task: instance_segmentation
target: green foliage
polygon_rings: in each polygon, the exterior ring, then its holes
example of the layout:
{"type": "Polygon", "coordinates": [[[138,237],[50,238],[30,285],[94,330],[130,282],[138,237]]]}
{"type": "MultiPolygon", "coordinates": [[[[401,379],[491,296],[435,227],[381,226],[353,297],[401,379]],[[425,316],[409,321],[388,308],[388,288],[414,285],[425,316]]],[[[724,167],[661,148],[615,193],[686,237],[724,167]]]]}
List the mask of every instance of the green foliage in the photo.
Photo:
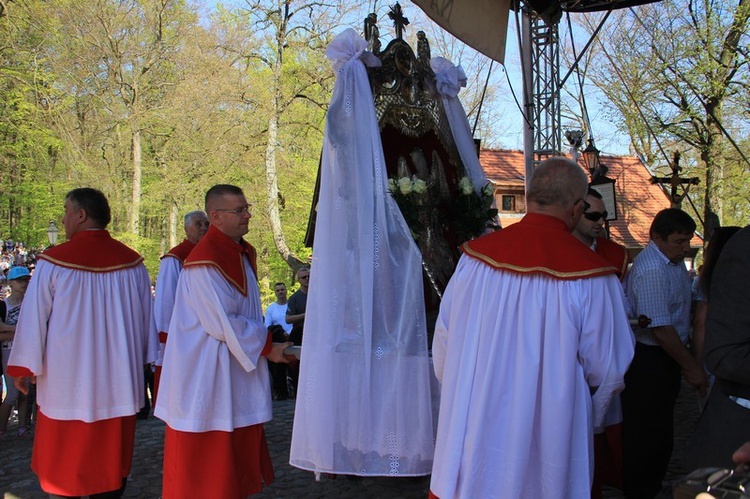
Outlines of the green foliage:
{"type": "Polygon", "coordinates": [[[734,210],[727,209],[726,200],[735,196],[730,192],[738,185],[730,180],[732,165],[740,157],[731,141],[737,142],[746,135],[749,123],[745,103],[750,102],[748,61],[750,6],[747,2],[679,0],[668,0],[614,13],[615,18],[599,37],[599,46],[590,67],[593,80],[609,99],[612,113],[622,130],[630,135],[633,148],[652,167],[665,166],[675,149],[693,161],[682,173],[701,176],[701,189],[692,191],[703,217],[715,212],[726,225],[733,217],[734,210]]]}
{"type": "Polygon", "coordinates": [[[144,263],[151,277],[153,283],[157,275],[160,261],[159,258],[162,254],[158,245],[158,241],[128,232],[111,232],[111,236],[139,252],[144,258],[144,263]]]}
{"type": "MultiPolygon", "coordinates": [[[[160,254],[182,238],[181,217],[185,212],[202,207],[205,190],[218,182],[241,185],[255,209],[247,239],[259,248],[259,276],[266,301],[274,281],[293,282],[293,272],[277,252],[267,215],[265,152],[272,100],[279,96],[281,109],[276,157],[280,197],[284,199],[281,218],[287,245],[296,257],[306,262],[312,251],[303,245],[317,168],[325,109],[334,77],[322,50],[330,36],[323,30],[315,37],[296,26],[289,35],[277,90],[267,84],[274,74],[274,24],[254,15],[258,10],[223,10],[204,23],[184,1],[158,3],[68,0],[53,3],[35,0],[14,5],[14,15],[0,19],[0,158],[5,183],[0,195],[1,235],[44,246],[49,221],[61,218],[63,195],[71,188],[84,185],[99,188],[108,196],[113,211],[112,234],[144,255],[149,272],[155,277],[160,254]],[[142,173],[137,235],[128,230],[128,220],[133,214],[133,135],[140,134],[142,173]],[[177,228],[171,226],[169,214],[177,207],[177,228]]],[[[258,4],[258,8],[272,12],[274,6],[258,4]]]]}
{"type": "Polygon", "coordinates": [[[0,18],[0,169],[3,175],[3,188],[0,192],[0,236],[25,242],[28,246],[47,246],[46,230],[50,220],[58,220],[62,203],[60,193],[65,193],[69,185],[65,180],[64,167],[58,160],[64,145],[52,123],[56,94],[54,87],[54,77],[47,69],[44,56],[36,50],[42,36],[33,30],[25,19],[13,17],[0,18]]]}

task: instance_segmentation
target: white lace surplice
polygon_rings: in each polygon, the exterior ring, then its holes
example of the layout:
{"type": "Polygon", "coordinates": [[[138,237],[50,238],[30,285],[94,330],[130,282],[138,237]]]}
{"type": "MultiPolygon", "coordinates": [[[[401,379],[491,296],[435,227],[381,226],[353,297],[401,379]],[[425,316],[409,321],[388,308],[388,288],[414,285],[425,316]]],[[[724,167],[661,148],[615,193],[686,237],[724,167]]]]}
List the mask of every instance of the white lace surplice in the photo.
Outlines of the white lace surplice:
{"type": "Polygon", "coordinates": [[[433,432],[430,389],[430,377],[421,271],[421,256],[396,205],[388,192],[381,140],[365,64],[380,64],[376,57],[365,51],[367,43],[350,28],[338,36],[326,50],[338,74],[327,118],[310,288],[308,295],[299,384],[290,459],[292,466],[314,471],[362,475],[412,476],[430,474],[433,454],[433,432]]]}

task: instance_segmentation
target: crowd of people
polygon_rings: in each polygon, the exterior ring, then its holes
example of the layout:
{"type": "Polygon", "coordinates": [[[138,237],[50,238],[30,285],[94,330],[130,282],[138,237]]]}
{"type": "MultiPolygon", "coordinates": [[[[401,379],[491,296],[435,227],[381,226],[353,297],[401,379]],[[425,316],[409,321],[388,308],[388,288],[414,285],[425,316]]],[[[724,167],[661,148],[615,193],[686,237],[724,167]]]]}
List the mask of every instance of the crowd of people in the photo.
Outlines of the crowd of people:
{"type": "Polygon", "coordinates": [[[12,379],[4,374],[12,346],[14,333],[24,296],[31,276],[36,264],[37,255],[41,250],[29,248],[22,242],[10,239],[4,240],[0,239],[0,347],[2,351],[2,388],[4,396],[0,405],[0,440],[5,436],[9,421],[13,415],[18,421],[17,435],[26,438],[32,437],[32,425],[36,407],[35,396],[35,387],[31,386],[29,395],[21,394],[13,383],[12,379]]]}
{"type": "Polygon", "coordinates": [[[19,266],[32,269],[35,267],[37,255],[41,250],[34,248],[27,248],[23,242],[17,241],[10,239],[4,240],[0,239],[0,270],[4,278],[12,266],[19,266]]]}
{"type": "MultiPolygon", "coordinates": [[[[716,230],[708,243],[695,309],[690,277],[684,264],[697,226],[689,215],[675,208],[660,211],[652,221],[648,246],[631,262],[628,251],[606,238],[606,206],[576,163],[560,157],[540,163],[529,181],[526,215],[519,223],[463,244],[460,262],[443,296],[431,352],[441,397],[431,468],[430,497],[600,498],[604,484],[621,489],[629,499],[658,496],[672,451],[674,407],[682,378],[708,399],[689,451],[691,467],[722,466],[749,460],[750,436],[750,300],[742,288],[750,278],[750,227],[716,230]]],[[[252,215],[242,189],[221,183],[206,191],[204,208],[184,215],[185,240],[162,256],[154,298],[141,255],[109,236],[110,209],[105,195],[92,188],[75,189],[66,194],[63,220],[67,241],[36,255],[17,243],[3,244],[11,261],[4,276],[11,292],[0,304],[0,339],[7,392],[0,406],[0,437],[15,406],[19,413],[18,435],[29,434],[34,413],[35,437],[31,466],[49,497],[118,498],[125,490],[133,453],[136,419],[146,404],[145,386],[150,366],[154,364],[154,415],[166,422],[162,489],[164,498],[242,498],[258,492],[275,479],[263,426],[272,416],[272,400],[293,397],[301,380],[307,387],[316,383],[315,368],[289,353],[292,346],[321,347],[303,339],[311,270],[303,266],[295,276],[301,287],[288,299],[285,282],[274,283],[275,301],[262,311],[254,247],[243,239],[252,215]]],[[[392,445],[390,454],[366,458],[383,459],[393,475],[401,450],[392,445]]],[[[311,449],[332,459],[353,449],[311,449]]],[[[409,379],[385,379],[395,387],[409,379]]],[[[298,413],[310,401],[297,399],[298,413]]]]}

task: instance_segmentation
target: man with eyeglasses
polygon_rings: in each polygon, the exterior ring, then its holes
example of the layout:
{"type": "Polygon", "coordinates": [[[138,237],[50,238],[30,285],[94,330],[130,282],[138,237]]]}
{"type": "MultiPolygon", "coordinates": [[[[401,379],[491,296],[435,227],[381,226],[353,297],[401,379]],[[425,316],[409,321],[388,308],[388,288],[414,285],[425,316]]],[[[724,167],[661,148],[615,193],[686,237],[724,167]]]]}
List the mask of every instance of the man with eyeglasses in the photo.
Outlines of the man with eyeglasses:
{"type": "Polygon", "coordinates": [[[165,352],[160,390],[155,415],[166,422],[162,498],[179,499],[190,497],[242,498],[260,492],[275,476],[262,425],[273,417],[268,362],[287,362],[282,351],[292,343],[273,343],[263,319],[257,277],[255,249],[242,238],[248,231],[250,207],[240,187],[221,184],[208,189],[205,199],[205,209],[210,222],[209,230],[187,257],[178,281],[174,307],[169,327],[169,342],[165,352]]]}
{"type": "Polygon", "coordinates": [[[186,214],[184,218],[184,227],[186,238],[179,244],[168,251],[161,259],[156,286],[154,309],[154,315],[159,337],[159,354],[155,364],[153,401],[155,406],[160,382],[164,351],[168,335],[168,328],[174,306],[177,281],[185,260],[192,250],[208,230],[209,224],[206,214],[199,209],[186,214]]]}
{"type": "Polygon", "coordinates": [[[441,383],[440,409],[430,492],[439,499],[496,497],[530,499],[557,497],[580,498],[590,496],[592,464],[592,428],[601,424],[612,397],[624,387],[623,376],[632,357],[633,344],[624,304],[623,290],[612,266],[570,235],[582,215],[588,180],[580,166],[566,158],[551,158],[540,163],[529,180],[526,215],[520,222],[462,245],[463,254],[443,296],[432,348],[436,376],[441,383]]]}
{"type": "MultiPolygon", "coordinates": [[[[603,428],[595,428],[594,445],[595,468],[592,490],[592,499],[602,498],[602,486],[605,484],[622,490],[622,409],[619,395],[614,397],[605,418],[603,428]]],[[[608,239],[604,227],[608,214],[600,193],[589,187],[585,202],[583,213],[572,233],[576,238],[602,257],[617,269],[617,275],[622,282],[631,259],[629,253],[626,248],[608,239]]]]}

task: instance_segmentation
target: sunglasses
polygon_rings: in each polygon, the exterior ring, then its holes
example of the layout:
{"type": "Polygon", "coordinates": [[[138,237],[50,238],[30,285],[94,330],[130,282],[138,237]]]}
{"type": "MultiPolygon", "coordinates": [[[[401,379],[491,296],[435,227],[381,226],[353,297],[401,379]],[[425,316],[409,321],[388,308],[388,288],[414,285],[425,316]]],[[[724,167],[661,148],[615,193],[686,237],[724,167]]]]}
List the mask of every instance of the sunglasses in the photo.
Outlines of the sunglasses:
{"type": "Polygon", "coordinates": [[[595,222],[601,219],[607,220],[608,213],[606,210],[602,212],[584,212],[583,215],[586,219],[590,221],[595,222]]]}

